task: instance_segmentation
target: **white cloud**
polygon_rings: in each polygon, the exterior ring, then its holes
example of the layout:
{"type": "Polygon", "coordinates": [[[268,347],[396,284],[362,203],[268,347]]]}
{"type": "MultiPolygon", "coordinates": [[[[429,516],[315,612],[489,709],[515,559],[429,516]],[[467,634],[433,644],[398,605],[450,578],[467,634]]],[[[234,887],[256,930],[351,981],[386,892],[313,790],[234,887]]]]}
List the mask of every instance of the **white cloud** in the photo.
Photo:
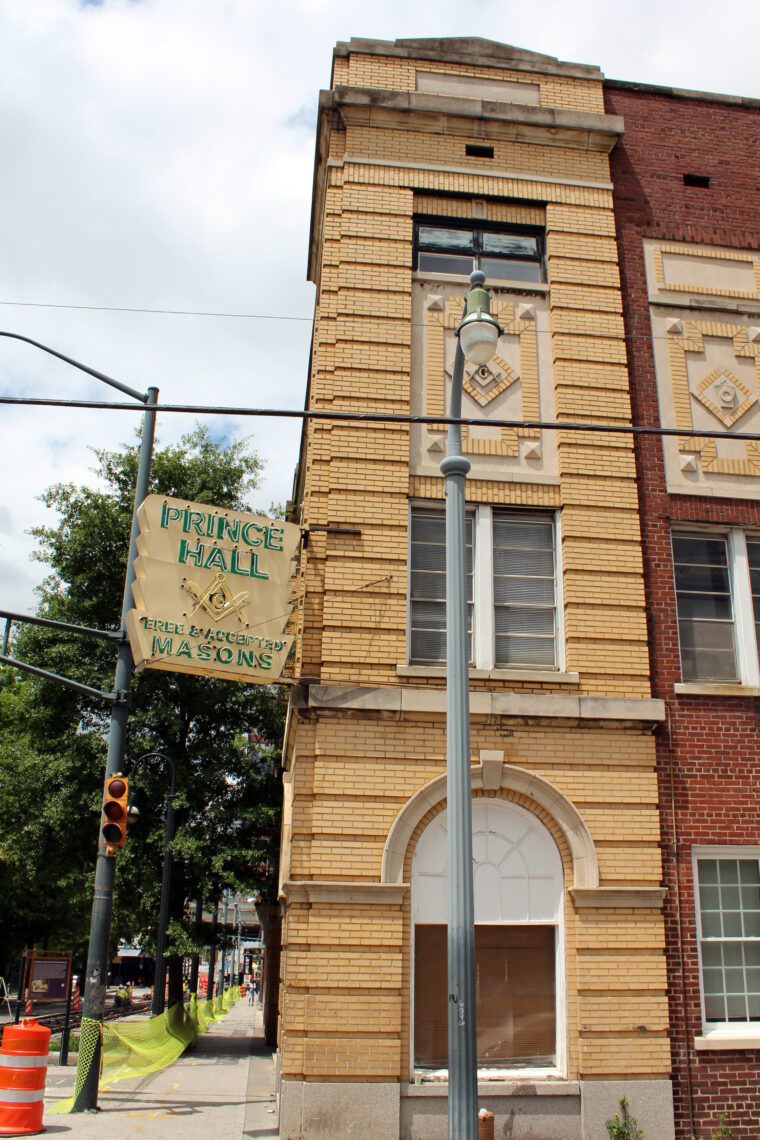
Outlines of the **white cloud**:
{"type": "MultiPolygon", "coordinates": [[[[6,0],[0,8],[0,137],[3,141],[2,210],[0,214],[0,300],[255,313],[311,314],[314,290],[305,280],[317,93],[329,85],[332,48],[338,39],[476,35],[598,66],[615,78],[755,95],[756,4],[735,2],[730,21],[719,22],[706,0],[654,6],[637,0],[517,3],[513,0],[393,0],[364,11],[348,0],[294,0],[286,7],[241,0],[105,0],[99,5],[78,0],[6,0]]],[[[142,390],[156,383],[165,402],[302,408],[308,365],[310,324],[1,305],[0,326],[33,337],[142,390]]],[[[137,417],[129,413],[1,408],[0,481],[0,605],[22,610],[35,604],[31,588],[44,569],[28,560],[32,543],[24,531],[50,515],[37,498],[51,482],[91,480],[89,445],[114,446],[131,437],[137,417]]],[[[0,339],[0,391],[20,395],[111,398],[100,384],[26,346],[0,339]]],[[[251,435],[268,466],[258,505],[289,497],[299,434],[297,422],[237,420],[234,431],[251,435]]],[[[186,417],[162,416],[158,432],[164,441],[176,439],[192,422],[186,417]]]]}

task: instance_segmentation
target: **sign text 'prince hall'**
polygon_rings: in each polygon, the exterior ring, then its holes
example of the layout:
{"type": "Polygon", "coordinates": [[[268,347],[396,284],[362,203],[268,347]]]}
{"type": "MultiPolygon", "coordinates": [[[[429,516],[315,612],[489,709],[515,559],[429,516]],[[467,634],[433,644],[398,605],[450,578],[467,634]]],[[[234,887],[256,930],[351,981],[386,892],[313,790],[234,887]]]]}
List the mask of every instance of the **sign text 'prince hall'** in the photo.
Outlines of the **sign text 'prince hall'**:
{"type": "Polygon", "coordinates": [[[294,638],[283,633],[290,611],[289,597],[292,563],[301,530],[291,523],[151,494],[142,504],[137,515],[140,529],[133,591],[135,606],[126,619],[135,665],[261,683],[278,679],[294,638]]]}

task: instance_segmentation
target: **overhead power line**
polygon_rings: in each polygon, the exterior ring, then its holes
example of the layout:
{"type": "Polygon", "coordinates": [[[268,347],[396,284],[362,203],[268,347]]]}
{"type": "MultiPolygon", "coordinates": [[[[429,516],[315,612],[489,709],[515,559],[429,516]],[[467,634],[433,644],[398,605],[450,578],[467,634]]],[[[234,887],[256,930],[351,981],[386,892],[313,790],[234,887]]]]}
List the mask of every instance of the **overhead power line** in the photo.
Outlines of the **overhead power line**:
{"type": "MultiPolygon", "coordinates": [[[[445,427],[449,425],[503,427],[517,429],[532,429],[667,437],[731,439],[760,442],[760,432],[728,432],[705,429],[684,429],[624,424],[612,424],[577,421],[560,421],[493,419],[485,421],[481,418],[436,416],[378,412],[362,412],[314,409],[308,410],[185,404],[157,404],[151,407],[157,413],[184,414],[200,416],[221,415],[228,417],[263,418],[278,418],[323,421],[406,425],[415,424],[445,427]]],[[[28,407],[38,406],[61,408],[143,412],[143,406],[133,403],[37,397],[0,396],[0,404],[28,407]]]]}
{"type": "MultiPolygon", "coordinates": [[[[165,309],[145,307],[111,306],[0,300],[0,306],[99,312],[144,314],[244,320],[281,321],[316,324],[316,317],[283,314],[270,314],[218,311],[165,309]]],[[[673,337],[646,333],[633,333],[624,331],[619,335],[614,333],[574,332],[566,330],[554,335],[550,329],[539,329],[537,335],[545,337],[560,335],[598,339],[632,341],[636,340],[653,341],[667,341],[673,337]]],[[[386,319],[398,323],[397,316],[388,317],[383,314],[351,313],[330,314],[321,317],[323,321],[332,322],[343,320],[379,320],[386,319]]],[[[411,321],[407,327],[416,328],[426,328],[428,323],[411,321]]],[[[600,317],[611,315],[623,319],[621,314],[598,313],[600,317]]],[[[676,302],[671,303],[673,308],[686,308],[676,302]]],[[[736,313],[737,316],[755,316],[750,313],[736,313]]]]}
{"type": "Polygon", "coordinates": [[[28,307],[72,310],[114,312],[202,317],[212,317],[242,319],[293,321],[313,323],[313,318],[288,315],[281,315],[215,311],[185,310],[175,310],[140,307],[91,305],[0,300],[0,305],[14,307],[28,307]]]}

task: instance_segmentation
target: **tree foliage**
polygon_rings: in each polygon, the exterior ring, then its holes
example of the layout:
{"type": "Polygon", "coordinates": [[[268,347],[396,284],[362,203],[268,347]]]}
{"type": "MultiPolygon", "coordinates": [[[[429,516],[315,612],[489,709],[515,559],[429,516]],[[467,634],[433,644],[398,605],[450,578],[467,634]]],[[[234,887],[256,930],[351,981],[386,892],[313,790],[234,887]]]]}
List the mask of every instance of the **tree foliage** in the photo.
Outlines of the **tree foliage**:
{"type": "MultiPolygon", "coordinates": [[[[198,896],[213,905],[225,887],[237,887],[269,901],[274,895],[279,824],[278,762],[285,703],[282,689],[148,670],[135,676],[129,720],[126,770],[142,755],[159,751],[175,762],[177,779],[172,908],[177,953],[194,937],[184,911],[198,896]]],[[[0,932],[0,956],[6,960],[31,943],[81,950],[87,939],[108,724],[108,707],[62,686],[3,670],[0,676],[0,889],[12,903],[13,921],[0,932]]],[[[119,629],[139,447],[133,444],[114,451],[95,449],[98,488],[57,484],[43,498],[58,514],[57,524],[35,528],[39,557],[51,570],[40,589],[39,615],[100,629],[119,629]]],[[[118,857],[113,937],[141,936],[148,947],[155,935],[164,845],[164,815],[169,786],[169,766],[156,758],[140,765],[135,781],[140,815],[118,857]]],[[[247,511],[262,465],[244,442],[217,441],[203,428],[197,428],[180,442],[154,451],[150,492],[247,511]]],[[[115,653],[108,642],[26,625],[15,634],[14,656],[106,691],[112,689],[115,653]]]]}

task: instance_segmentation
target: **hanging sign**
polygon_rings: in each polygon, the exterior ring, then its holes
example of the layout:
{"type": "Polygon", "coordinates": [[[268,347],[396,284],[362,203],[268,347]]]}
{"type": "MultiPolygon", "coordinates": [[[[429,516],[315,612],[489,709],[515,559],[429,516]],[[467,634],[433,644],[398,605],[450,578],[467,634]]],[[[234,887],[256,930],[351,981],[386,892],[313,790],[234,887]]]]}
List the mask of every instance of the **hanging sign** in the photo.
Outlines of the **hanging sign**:
{"type": "Polygon", "coordinates": [[[135,606],[127,615],[127,630],[137,670],[145,667],[255,683],[270,683],[279,679],[294,638],[283,633],[289,617],[292,562],[300,537],[300,527],[280,520],[150,494],[138,509],[138,553],[132,590],[135,606]]]}

